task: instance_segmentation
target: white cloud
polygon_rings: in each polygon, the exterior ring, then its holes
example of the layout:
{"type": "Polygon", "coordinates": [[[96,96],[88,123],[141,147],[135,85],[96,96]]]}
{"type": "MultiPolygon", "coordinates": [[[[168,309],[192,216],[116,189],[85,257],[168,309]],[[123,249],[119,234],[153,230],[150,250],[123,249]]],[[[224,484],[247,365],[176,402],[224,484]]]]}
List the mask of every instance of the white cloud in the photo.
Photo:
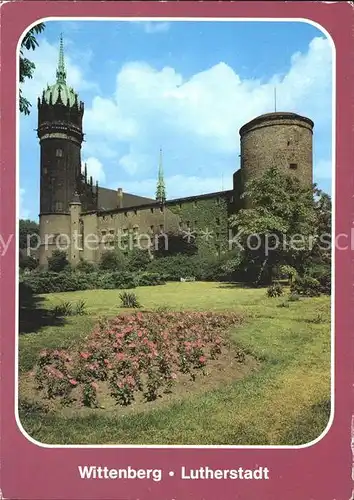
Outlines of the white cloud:
{"type": "Polygon", "coordinates": [[[94,157],[90,157],[85,160],[83,160],[82,165],[82,171],[84,171],[85,165],[86,163],[87,168],[87,172],[88,178],[93,177],[93,182],[97,181],[100,183],[104,183],[106,179],[106,177],[102,163],[96,158],[94,157]]]}
{"type": "Polygon", "coordinates": [[[149,164],[151,158],[147,155],[140,154],[133,151],[121,157],[119,161],[119,165],[124,168],[124,169],[128,174],[133,175],[138,172],[140,173],[144,171],[144,167],[149,164]]]}
{"type": "MultiPolygon", "coordinates": [[[[101,183],[114,186],[121,185],[125,191],[153,197],[156,187],[159,147],[163,146],[168,198],[174,198],[232,188],[232,172],[239,168],[239,128],[246,122],[256,116],[274,110],[274,86],[277,85],[277,110],[298,112],[313,119],[315,123],[316,154],[320,160],[314,163],[315,176],[325,179],[330,177],[330,161],[326,152],[322,153],[317,142],[317,133],[329,137],[331,122],[331,45],[325,38],[313,38],[306,52],[293,54],[289,69],[285,75],[275,74],[266,80],[246,80],[241,78],[237,70],[222,61],[188,78],[170,66],[159,70],[145,62],[137,61],[125,64],[115,76],[115,89],[111,96],[97,95],[90,101],[85,101],[84,130],[87,139],[83,146],[83,154],[87,161],[89,174],[101,183]],[[129,180],[122,180],[122,174],[129,173],[129,180]],[[224,183],[220,180],[224,170],[224,183]],[[134,179],[146,179],[139,182],[134,179]]],[[[24,95],[31,100],[39,95],[45,86],[53,81],[57,64],[58,48],[43,40],[39,48],[31,54],[36,65],[35,79],[25,82],[24,95]]],[[[85,79],[84,62],[78,66],[70,56],[76,48],[68,45],[66,60],[68,80],[77,91],[89,88],[95,89],[95,84],[85,79]]]]}
{"type": "Polygon", "coordinates": [[[170,30],[171,24],[172,23],[160,21],[132,21],[133,23],[142,26],[146,34],[164,33],[170,30]]]}
{"type": "Polygon", "coordinates": [[[144,24],[145,32],[149,34],[165,32],[169,30],[170,28],[170,23],[166,22],[145,22],[144,24]]]}
{"type": "Polygon", "coordinates": [[[246,122],[256,116],[274,110],[274,85],[277,85],[277,109],[298,112],[315,120],[315,132],[318,127],[329,126],[331,118],[331,48],[328,40],[320,37],[312,40],[306,53],[297,53],[292,57],[290,69],[285,76],[274,75],[266,81],[254,80],[242,80],[235,70],[225,63],[221,62],[186,79],[173,68],[169,67],[157,70],[144,62],[132,62],[123,66],[116,78],[116,91],[112,97],[95,97],[91,105],[86,107],[84,124],[91,141],[104,142],[112,146],[119,141],[125,143],[130,152],[120,156],[120,165],[132,173],[140,174],[156,168],[156,156],[160,143],[180,155],[192,158],[197,151],[205,158],[209,155],[233,155],[237,169],[239,145],[238,130],[246,122]]]}
{"type": "MultiPolygon", "coordinates": [[[[166,191],[168,199],[191,196],[219,191],[227,189],[232,189],[232,177],[223,180],[222,176],[206,177],[175,175],[165,178],[166,191]]],[[[124,191],[137,194],[137,195],[150,197],[154,195],[157,183],[156,178],[151,178],[140,181],[128,181],[124,182],[124,191]]],[[[111,189],[115,189],[113,185],[111,189]]]]}
{"type": "MultiPolygon", "coordinates": [[[[50,44],[44,37],[40,42],[40,46],[34,51],[25,52],[25,56],[35,63],[35,73],[33,79],[26,79],[22,87],[24,95],[30,102],[35,103],[37,98],[41,96],[44,89],[49,85],[55,83],[56,75],[56,70],[58,62],[59,45],[50,44]]],[[[75,91],[88,90],[86,89],[98,90],[97,84],[86,80],[83,74],[83,70],[78,65],[74,63],[70,52],[76,48],[67,51],[64,46],[65,56],[65,63],[67,75],[67,83],[74,88],[75,91]]],[[[70,41],[67,41],[67,45],[71,47],[70,41]]],[[[87,58],[92,57],[88,53],[87,58]]],[[[83,61],[81,55],[79,60],[83,61]]]]}

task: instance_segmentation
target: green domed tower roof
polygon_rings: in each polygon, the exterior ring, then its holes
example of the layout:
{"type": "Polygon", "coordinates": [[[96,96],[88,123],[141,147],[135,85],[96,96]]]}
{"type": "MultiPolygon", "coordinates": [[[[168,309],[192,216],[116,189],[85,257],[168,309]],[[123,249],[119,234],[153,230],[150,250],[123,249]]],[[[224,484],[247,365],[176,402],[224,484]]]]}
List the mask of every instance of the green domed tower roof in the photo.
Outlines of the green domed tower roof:
{"type": "Polygon", "coordinates": [[[57,102],[61,102],[65,105],[69,105],[71,107],[78,103],[78,95],[73,88],[68,86],[66,82],[66,73],[64,59],[63,40],[61,35],[60,39],[59,58],[58,65],[56,73],[56,83],[50,86],[48,85],[46,90],[44,90],[43,95],[45,101],[49,104],[56,104],[57,102]]]}

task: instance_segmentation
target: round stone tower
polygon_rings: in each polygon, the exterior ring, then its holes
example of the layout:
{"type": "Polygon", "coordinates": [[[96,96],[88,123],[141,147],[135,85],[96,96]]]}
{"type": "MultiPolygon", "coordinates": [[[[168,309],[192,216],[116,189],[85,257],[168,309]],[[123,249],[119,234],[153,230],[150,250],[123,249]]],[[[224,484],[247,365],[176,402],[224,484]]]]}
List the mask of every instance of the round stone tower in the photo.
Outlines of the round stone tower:
{"type": "Polygon", "coordinates": [[[296,176],[303,182],[311,187],[313,180],[313,160],[312,145],[314,124],[310,119],[291,112],[275,112],[259,116],[247,123],[240,129],[241,147],[241,168],[243,184],[258,176],[271,167],[275,167],[296,176]]]}
{"type": "Polygon", "coordinates": [[[70,235],[70,207],[74,194],[77,190],[81,174],[81,147],[83,139],[82,124],[84,106],[73,89],[66,84],[66,73],[64,61],[63,42],[60,38],[59,60],[56,75],[56,82],[43,91],[42,97],[38,99],[38,136],[40,144],[40,228],[41,244],[39,256],[40,264],[46,265],[47,258],[51,253],[53,249],[58,247],[58,235],[70,235]]]}

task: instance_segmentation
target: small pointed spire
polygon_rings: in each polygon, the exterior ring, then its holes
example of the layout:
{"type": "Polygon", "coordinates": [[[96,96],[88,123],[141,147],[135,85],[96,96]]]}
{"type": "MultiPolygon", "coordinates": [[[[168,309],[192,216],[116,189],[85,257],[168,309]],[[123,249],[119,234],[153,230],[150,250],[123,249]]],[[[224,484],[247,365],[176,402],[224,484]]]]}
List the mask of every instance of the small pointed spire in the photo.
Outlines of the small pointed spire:
{"type": "Polygon", "coordinates": [[[72,202],[71,200],[70,205],[81,205],[80,197],[77,190],[76,189],[73,195],[72,202]]]}
{"type": "Polygon", "coordinates": [[[164,203],[166,200],[166,192],[164,178],[163,170],[163,166],[162,149],[160,148],[159,166],[158,175],[158,179],[156,193],[156,200],[160,202],[160,203],[164,203]]]}
{"type": "Polygon", "coordinates": [[[59,57],[57,70],[56,75],[57,79],[57,83],[61,84],[65,84],[66,82],[66,73],[64,59],[63,38],[61,33],[60,38],[59,57]]]}
{"type": "Polygon", "coordinates": [[[90,185],[93,186],[93,178],[94,177],[90,176],[90,185]]]}
{"type": "Polygon", "coordinates": [[[85,182],[87,182],[87,164],[85,161],[84,168],[84,174],[85,182]]]}

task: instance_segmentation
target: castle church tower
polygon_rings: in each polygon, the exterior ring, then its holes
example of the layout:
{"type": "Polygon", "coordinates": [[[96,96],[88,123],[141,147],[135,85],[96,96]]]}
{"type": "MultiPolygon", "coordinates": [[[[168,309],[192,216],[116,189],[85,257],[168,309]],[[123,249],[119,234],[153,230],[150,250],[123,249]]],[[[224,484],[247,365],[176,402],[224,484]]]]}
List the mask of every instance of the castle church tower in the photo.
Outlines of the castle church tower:
{"type": "Polygon", "coordinates": [[[162,153],[162,149],[160,149],[159,163],[158,178],[156,192],[156,200],[161,203],[159,204],[164,204],[166,200],[166,191],[164,177],[163,170],[162,153]]]}
{"type": "Polygon", "coordinates": [[[80,101],[77,93],[67,85],[64,58],[63,41],[61,36],[60,40],[59,57],[56,75],[56,82],[43,91],[42,97],[38,99],[38,127],[37,131],[40,144],[40,232],[41,236],[40,265],[46,265],[47,258],[58,245],[54,240],[59,234],[70,235],[70,205],[76,191],[80,191],[81,173],[81,147],[83,139],[82,124],[84,109],[84,104],[80,101]]]}

